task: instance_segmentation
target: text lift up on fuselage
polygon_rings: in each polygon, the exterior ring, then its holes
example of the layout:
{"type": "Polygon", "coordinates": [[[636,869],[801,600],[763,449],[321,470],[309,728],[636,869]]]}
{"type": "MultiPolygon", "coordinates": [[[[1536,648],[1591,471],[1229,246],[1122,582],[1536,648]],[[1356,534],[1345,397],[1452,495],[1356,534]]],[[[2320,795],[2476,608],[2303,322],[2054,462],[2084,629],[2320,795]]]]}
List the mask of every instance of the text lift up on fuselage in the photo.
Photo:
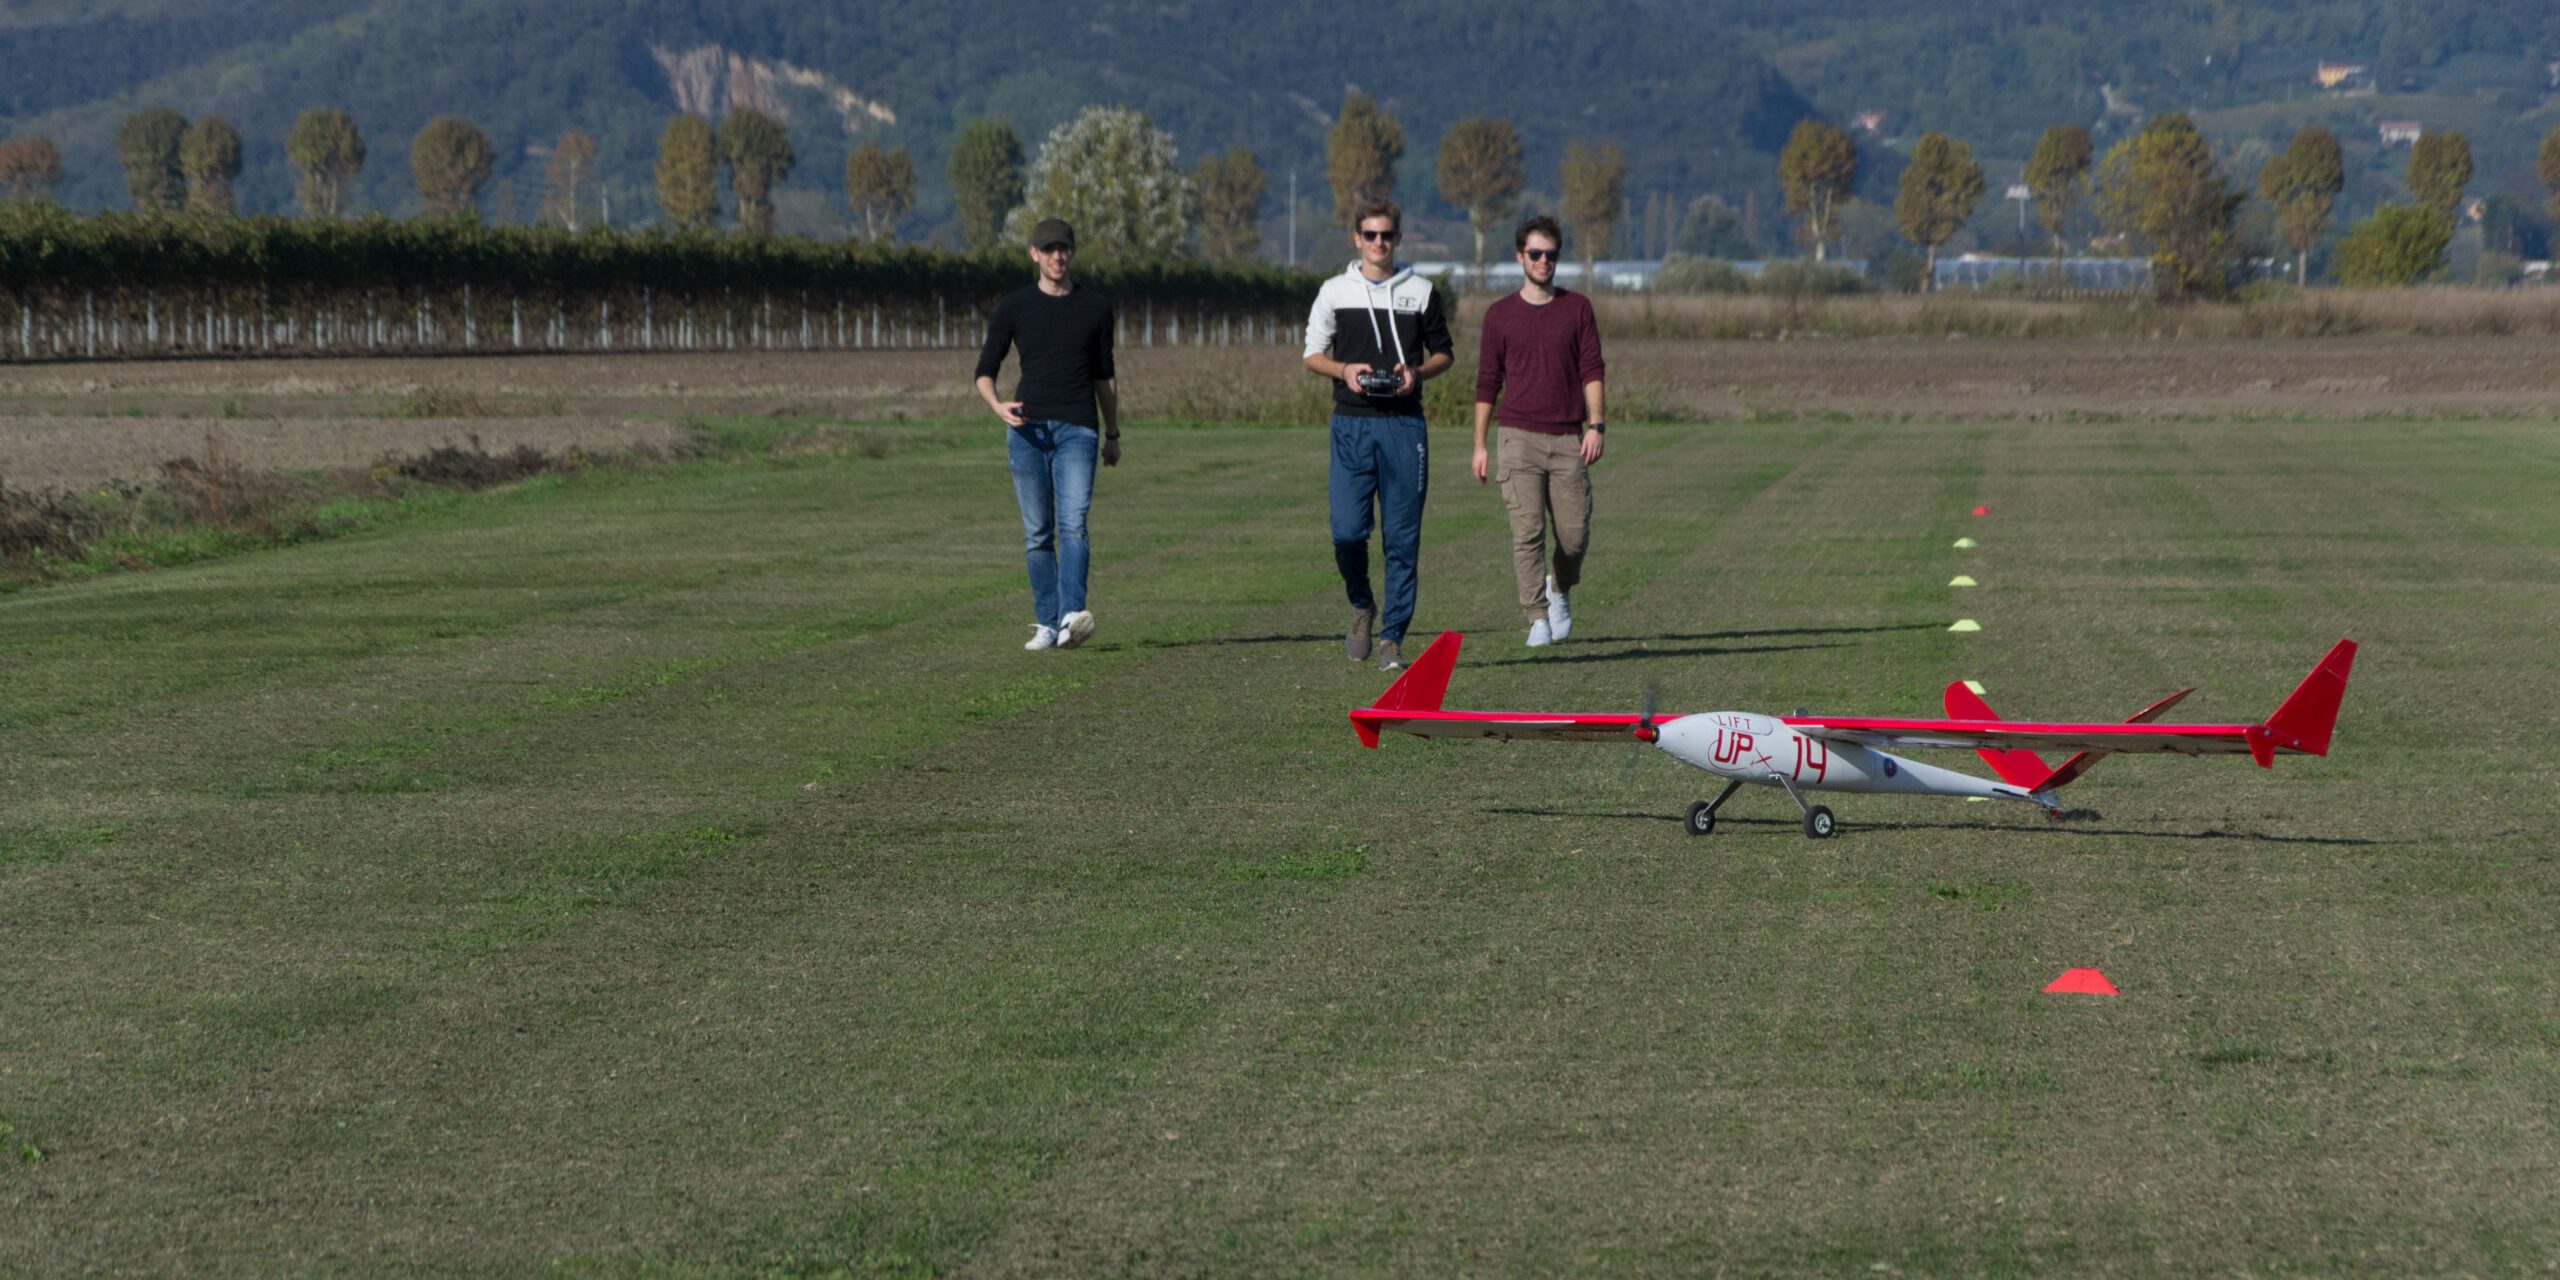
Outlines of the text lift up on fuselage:
{"type": "Polygon", "coordinates": [[[1658,717],[1650,713],[1523,713],[1443,710],[1442,703],[1463,637],[1444,631],[1374,704],[1349,713],[1361,743],[1375,749],[1383,729],[1429,738],[1478,738],[1602,742],[1631,737],[1728,781],[1718,797],[1689,806],[1686,828],[1695,836],[1712,832],[1718,808],[1746,782],[1780,787],[1804,813],[1806,835],[1825,839],[1836,829],[1830,809],[1804,801],[1805,790],[1960,796],[2025,801],[2060,816],[2054,793],[2111,753],[2145,752],[2190,755],[2247,753],[2263,768],[2278,754],[2326,755],[2357,646],[2342,638],[2271,716],[2258,724],[2157,724],[2155,719],[2194,690],[2174,692],[2121,723],[2004,722],[1962,681],[1945,687],[1946,720],[1714,712],[1658,717]],[[1884,748],[1973,748],[1999,778],[1997,782],[1889,754],[1884,748]],[[2038,750],[2074,752],[2059,767],[2046,765],[2038,750]]]}

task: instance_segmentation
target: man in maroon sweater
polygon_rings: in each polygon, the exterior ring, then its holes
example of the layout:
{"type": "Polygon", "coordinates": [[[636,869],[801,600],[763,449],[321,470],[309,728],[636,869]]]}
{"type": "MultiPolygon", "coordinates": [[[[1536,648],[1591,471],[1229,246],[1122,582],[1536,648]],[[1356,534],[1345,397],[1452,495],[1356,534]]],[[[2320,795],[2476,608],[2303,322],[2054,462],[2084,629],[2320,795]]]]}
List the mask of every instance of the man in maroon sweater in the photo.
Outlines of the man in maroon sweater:
{"type": "Polygon", "coordinates": [[[1601,458],[1604,446],[1604,365],[1594,312],[1586,297],[1554,286],[1562,233],[1554,219],[1541,214],[1522,223],[1515,236],[1516,253],[1525,277],[1521,290],[1492,304],[1483,319],[1475,403],[1473,470],[1479,484],[1487,480],[1490,467],[1504,497],[1511,521],[1520,604],[1528,620],[1527,646],[1540,647],[1565,639],[1573,626],[1568,595],[1579,582],[1589,534],[1592,495],[1587,468],[1601,458]],[[1486,448],[1488,422],[1497,418],[1503,429],[1496,463],[1486,448]],[[1544,537],[1552,517],[1556,546],[1550,572],[1544,537]]]}

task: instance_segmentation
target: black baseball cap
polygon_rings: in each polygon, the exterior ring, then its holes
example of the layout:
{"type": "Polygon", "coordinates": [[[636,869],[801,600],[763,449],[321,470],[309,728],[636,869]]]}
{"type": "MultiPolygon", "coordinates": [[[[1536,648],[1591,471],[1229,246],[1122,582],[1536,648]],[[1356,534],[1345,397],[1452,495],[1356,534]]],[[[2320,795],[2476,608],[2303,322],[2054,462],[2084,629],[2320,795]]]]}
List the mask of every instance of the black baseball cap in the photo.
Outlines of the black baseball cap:
{"type": "Polygon", "coordinates": [[[1053,217],[1040,220],[1031,231],[1030,246],[1041,248],[1062,244],[1070,248],[1075,247],[1075,236],[1069,224],[1062,219],[1053,217]]]}

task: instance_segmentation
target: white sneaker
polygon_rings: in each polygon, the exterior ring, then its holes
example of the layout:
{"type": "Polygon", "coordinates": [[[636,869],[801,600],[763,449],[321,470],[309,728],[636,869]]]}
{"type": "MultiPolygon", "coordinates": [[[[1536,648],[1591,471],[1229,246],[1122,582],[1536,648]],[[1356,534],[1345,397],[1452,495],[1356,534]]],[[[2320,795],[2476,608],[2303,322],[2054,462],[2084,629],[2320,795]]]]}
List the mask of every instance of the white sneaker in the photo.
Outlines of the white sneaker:
{"type": "Polygon", "coordinates": [[[1546,647],[1552,643],[1550,624],[1542,618],[1531,625],[1526,642],[1527,647],[1546,647]]]}
{"type": "Polygon", "coordinates": [[[1552,641],[1564,641],[1571,632],[1573,620],[1567,595],[1557,588],[1554,579],[1550,576],[1546,583],[1549,598],[1547,624],[1552,641]]]}
{"type": "Polygon", "coordinates": [[[1094,617],[1090,611],[1080,610],[1063,615],[1056,633],[1055,646],[1062,649],[1078,648],[1091,635],[1094,628],[1094,617]]]}
{"type": "Polygon", "coordinates": [[[1050,627],[1034,624],[1034,635],[1023,647],[1030,651],[1048,650],[1059,646],[1059,633],[1050,627]]]}

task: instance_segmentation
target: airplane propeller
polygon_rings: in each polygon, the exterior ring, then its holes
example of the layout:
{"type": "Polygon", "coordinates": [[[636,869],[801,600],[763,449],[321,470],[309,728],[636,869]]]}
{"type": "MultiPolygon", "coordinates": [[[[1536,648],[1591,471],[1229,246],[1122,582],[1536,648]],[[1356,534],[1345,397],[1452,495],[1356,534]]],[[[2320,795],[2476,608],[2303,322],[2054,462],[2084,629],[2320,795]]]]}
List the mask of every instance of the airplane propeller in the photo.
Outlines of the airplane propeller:
{"type": "MultiPolygon", "coordinates": [[[[1650,744],[1658,741],[1659,731],[1654,722],[1658,687],[1648,680],[1642,699],[1639,723],[1631,729],[1631,734],[1638,744],[1650,744]]],[[[1621,771],[1620,786],[1622,790],[1627,786],[1641,752],[1641,745],[1631,751],[1621,771]]]]}

